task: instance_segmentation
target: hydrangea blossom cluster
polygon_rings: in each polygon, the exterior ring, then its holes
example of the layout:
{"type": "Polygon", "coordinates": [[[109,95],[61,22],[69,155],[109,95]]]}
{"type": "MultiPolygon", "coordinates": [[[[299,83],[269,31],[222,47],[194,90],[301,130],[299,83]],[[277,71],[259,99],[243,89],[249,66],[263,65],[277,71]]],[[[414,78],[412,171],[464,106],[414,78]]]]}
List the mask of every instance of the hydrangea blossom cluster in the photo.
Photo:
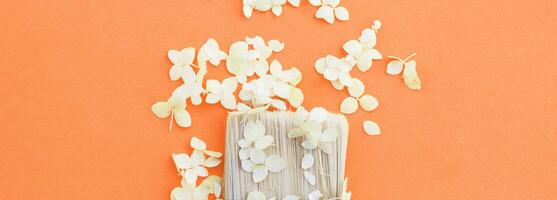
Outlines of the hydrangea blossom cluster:
{"type": "Polygon", "coordinates": [[[243,12],[246,18],[250,18],[254,10],[262,12],[265,12],[271,10],[274,15],[278,17],[282,14],[282,6],[286,5],[288,3],[287,2],[291,5],[295,7],[299,7],[300,3],[300,0],[243,0],[243,12]]]}
{"type": "Polygon", "coordinates": [[[191,116],[186,109],[188,100],[193,105],[201,105],[205,96],[205,102],[211,104],[221,104],[225,109],[249,113],[255,113],[271,109],[286,110],[288,106],[300,107],[304,99],[303,91],[295,86],[302,80],[301,72],[297,68],[283,69],[282,65],[278,60],[274,60],[269,64],[268,59],[275,53],[284,50],[284,43],[277,40],[270,40],[266,42],[261,37],[257,36],[252,38],[248,37],[244,40],[235,42],[230,46],[228,54],[221,50],[216,40],[210,39],[201,47],[197,53],[195,47],[190,47],[179,50],[169,50],[168,57],[173,64],[169,72],[170,79],[174,81],[180,81],[184,82],[173,91],[172,95],[165,101],[159,101],[152,105],[151,110],[159,118],[171,118],[169,127],[170,131],[174,120],[179,127],[190,127],[192,123],[191,116]],[[225,60],[227,71],[234,75],[221,81],[212,79],[204,82],[204,78],[208,71],[207,64],[217,66],[225,60]],[[238,89],[240,101],[238,103],[235,93],[238,89]]]}
{"type": "MultiPolygon", "coordinates": [[[[309,3],[313,6],[319,7],[315,15],[316,18],[325,20],[327,23],[332,24],[335,22],[335,19],[341,21],[349,21],[349,13],[347,9],[343,7],[339,6],[341,0],[309,0],[309,3]]],[[[283,10],[282,6],[286,5],[287,3],[295,7],[300,7],[300,0],[243,0],[243,13],[246,18],[250,18],[252,15],[254,10],[262,12],[266,12],[270,10],[277,17],[281,15],[283,10]]]]}
{"type": "MultiPolygon", "coordinates": [[[[360,36],[357,40],[350,40],[343,45],[343,50],[348,54],[344,57],[340,58],[330,55],[318,59],[315,63],[315,68],[317,72],[323,75],[325,79],[329,80],[335,89],[340,90],[347,88],[349,95],[341,102],[340,111],[345,114],[354,114],[360,106],[364,111],[373,111],[378,107],[379,103],[375,97],[365,93],[365,85],[361,80],[354,78],[349,74],[355,65],[362,72],[368,71],[372,66],[374,60],[378,60],[383,58],[382,54],[375,48],[377,40],[376,35],[381,27],[381,21],[375,20],[372,26],[363,30],[360,36]]],[[[410,67],[408,76],[404,76],[408,82],[420,82],[416,80],[417,74],[412,72],[410,67]]],[[[364,123],[364,129],[368,134],[373,135],[379,134],[378,127],[371,130],[364,123]]],[[[371,123],[376,124],[375,122],[369,121],[368,125],[371,123]]]]}
{"type": "Polygon", "coordinates": [[[206,168],[207,167],[217,167],[222,162],[219,158],[223,156],[223,154],[219,152],[207,150],[206,143],[195,137],[193,137],[190,142],[190,146],[194,149],[192,154],[188,155],[184,153],[173,154],[172,156],[175,164],[180,176],[182,176],[181,187],[174,188],[171,193],[171,200],[206,200],[210,194],[214,195],[216,199],[220,199],[222,188],[222,178],[215,176],[210,176],[206,168]],[[207,177],[200,185],[196,185],[198,177],[207,177]]]}
{"type": "Polygon", "coordinates": [[[256,183],[262,182],[267,176],[269,172],[277,173],[287,166],[286,160],[277,155],[271,155],[267,156],[264,150],[272,144],[275,139],[271,136],[266,134],[265,125],[260,121],[248,121],[243,133],[244,138],[238,141],[238,145],[240,146],[239,156],[241,160],[242,169],[253,174],[253,181],[256,183]]]}
{"type": "Polygon", "coordinates": [[[416,55],[415,53],[403,59],[393,56],[388,56],[390,59],[395,59],[388,63],[386,73],[390,75],[399,75],[402,71],[402,77],[407,87],[413,90],[421,90],[421,81],[417,74],[416,67],[416,60],[409,60],[416,55]]]}
{"type": "Polygon", "coordinates": [[[339,133],[337,129],[333,127],[327,127],[325,130],[323,124],[328,118],[329,114],[327,110],[321,107],[313,108],[309,113],[305,108],[301,107],[295,111],[293,122],[295,126],[288,134],[288,138],[304,137],[305,139],[301,144],[303,148],[310,150],[317,148],[323,152],[327,153],[327,154],[332,152],[331,142],[335,141],[337,138],[339,133]]]}

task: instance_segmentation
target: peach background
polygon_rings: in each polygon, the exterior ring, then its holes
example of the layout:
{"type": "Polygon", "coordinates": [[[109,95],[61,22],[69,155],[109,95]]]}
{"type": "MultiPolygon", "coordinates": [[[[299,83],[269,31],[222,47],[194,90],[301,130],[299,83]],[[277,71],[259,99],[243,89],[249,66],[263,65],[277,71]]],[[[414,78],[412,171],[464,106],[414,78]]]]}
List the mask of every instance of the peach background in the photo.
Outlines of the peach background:
{"type": "MultiPolygon", "coordinates": [[[[167,98],[178,83],[170,81],[167,76],[170,64],[166,57],[167,49],[199,46],[212,36],[224,47],[247,36],[260,35],[267,39],[275,38],[286,42],[286,50],[276,56],[285,66],[299,66],[305,75],[301,85],[306,95],[305,107],[320,105],[336,111],[345,93],[336,91],[312,69],[315,59],[326,54],[342,55],[341,44],[357,36],[376,17],[384,21],[377,48],[385,55],[405,56],[417,51],[418,70],[425,86],[420,93],[407,89],[399,78],[386,75],[384,71],[387,61],[376,62],[370,73],[353,72],[366,82],[367,91],[380,99],[381,107],[372,113],[359,112],[349,117],[351,128],[347,173],[355,199],[557,199],[557,116],[556,46],[557,42],[557,3],[551,0],[529,1],[412,1],[408,0],[386,1],[346,0],[341,3],[352,13],[350,22],[329,25],[312,17],[316,9],[303,0],[301,8],[285,7],[283,16],[277,19],[270,13],[256,14],[248,21],[241,15],[241,1],[196,0],[139,1],[135,0],[57,1],[53,0],[15,1],[3,0],[0,9],[0,161],[0,196],[4,199],[168,199],[170,190],[180,183],[170,157],[171,152],[191,151],[186,145],[192,135],[205,139],[212,149],[223,150],[225,113],[220,106],[189,106],[194,127],[167,132],[168,120],[157,120],[148,109],[154,101],[167,98]],[[373,138],[364,134],[360,124],[366,119],[373,119],[382,125],[383,135],[373,138]]],[[[228,77],[223,66],[210,69],[209,78],[228,77]]],[[[211,172],[223,173],[221,167],[211,172]]]]}

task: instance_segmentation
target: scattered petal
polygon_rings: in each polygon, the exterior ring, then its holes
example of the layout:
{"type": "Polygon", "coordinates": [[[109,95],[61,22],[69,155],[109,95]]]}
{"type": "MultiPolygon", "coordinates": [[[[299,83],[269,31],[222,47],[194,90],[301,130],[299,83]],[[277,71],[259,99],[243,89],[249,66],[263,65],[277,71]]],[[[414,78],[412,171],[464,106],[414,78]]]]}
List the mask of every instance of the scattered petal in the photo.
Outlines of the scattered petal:
{"type": "Polygon", "coordinates": [[[380,128],[378,124],[370,120],[365,120],[363,124],[364,131],[369,135],[379,135],[380,133],[380,128]]]}
{"type": "Polygon", "coordinates": [[[202,151],[206,150],[207,147],[205,142],[194,136],[194,137],[191,138],[190,142],[190,146],[195,149],[198,150],[202,150],[202,151]]]}
{"type": "Polygon", "coordinates": [[[356,112],[358,107],[358,101],[356,98],[352,97],[346,97],[342,102],[340,106],[340,111],[345,114],[352,114],[356,112]]]}
{"type": "Polygon", "coordinates": [[[365,88],[365,87],[364,83],[360,80],[356,78],[353,78],[352,81],[352,86],[348,87],[348,91],[351,97],[358,98],[363,95],[365,88]]]}
{"type": "Polygon", "coordinates": [[[255,166],[253,169],[253,181],[256,183],[262,182],[267,176],[268,174],[268,169],[266,167],[262,166],[255,166]]]}
{"type": "Polygon", "coordinates": [[[363,110],[368,111],[372,111],[376,109],[379,105],[379,103],[376,98],[370,95],[365,95],[358,99],[358,101],[363,110]]]}
{"type": "Polygon", "coordinates": [[[403,63],[398,60],[394,60],[390,62],[389,62],[387,66],[387,69],[386,73],[390,75],[397,75],[401,73],[403,69],[403,63]]]}
{"type": "Polygon", "coordinates": [[[312,154],[305,154],[302,160],[301,165],[302,169],[307,169],[311,168],[314,164],[315,159],[314,158],[312,154]]]}

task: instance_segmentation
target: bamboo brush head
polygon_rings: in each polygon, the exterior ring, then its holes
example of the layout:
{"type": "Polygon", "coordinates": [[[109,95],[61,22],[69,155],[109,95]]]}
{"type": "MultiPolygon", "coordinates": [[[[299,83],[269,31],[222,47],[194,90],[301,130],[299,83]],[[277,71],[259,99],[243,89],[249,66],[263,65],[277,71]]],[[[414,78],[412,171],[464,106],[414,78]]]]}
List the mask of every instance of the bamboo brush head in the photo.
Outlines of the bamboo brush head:
{"type": "Polygon", "coordinates": [[[348,124],[344,115],[330,114],[323,128],[333,127],[339,130],[339,136],[332,144],[332,152],[328,154],[321,151],[317,148],[312,150],[307,150],[302,147],[303,137],[291,139],[286,135],[294,127],[293,120],[293,112],[265,112],[250,115],[235,113],[230,113],[227,119],[226,142],[226,154],[224,178],[224,200],[245,200],[249,192],[256,191],[261,191],[269,198],[274,197],[281,199],[288,195],[296,195],[305,199],[310,192],[318,190],[322,193],[324,199],[335,198],[341,196],[345,169],[346,151],[348,135],[348,124]],[[265,124],[266,133],[274,138],[274,144],[264,150],[267,155],[276,154],[287,161],[287,166],[281,171],[277,173],[270,173],[264,181],[259,183],[253,183],[252,174],[243,170],[240,162],[238,141],[243,138],[243,131],[248,120],[259,120],[265,124]],[[301,162],[305,154],[312,154],[316,160],[313,167],[309,169],[316,177],[316,185],[310,185],[304,178],[301,162]]]}

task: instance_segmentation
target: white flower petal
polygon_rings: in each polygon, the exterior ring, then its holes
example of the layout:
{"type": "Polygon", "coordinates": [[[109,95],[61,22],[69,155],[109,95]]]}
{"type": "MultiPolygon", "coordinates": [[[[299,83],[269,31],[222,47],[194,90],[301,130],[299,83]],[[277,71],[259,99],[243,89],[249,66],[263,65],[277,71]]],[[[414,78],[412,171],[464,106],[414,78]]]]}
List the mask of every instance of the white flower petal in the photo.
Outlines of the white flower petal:
{"type": "Polygon", "coordinates": [[[372,59],[371,54],[367,53],[364,53],[356,59],[356,63],[358,68],[360,71],[365,72],[371,68],[372,64],[372,59]]]}
{"type": "Polygon", "coordinates": [[[337,19],[341,21],[345,21],[349,20],[349,13],[347,9],[343,7],[339,7],[335,8],[335,15],[337,19]]]}
{"type": "Polygon", "coordinates": [[[367,50],[367,51],[374,60],[378,60],[383,58],[382,54],[377,50],[375,49],[371,49],[367,50]]]}
{"type": "Polygon", "coordinates": [[[244,6],[243,4],[243,11],[244,15],[246,18],[250,18],[251,17],[253,12],[253,8],[249,5],[245,4],[244,6]]]}
{"type": "Polygon", "coordinates": [[[301,89],[297,88],[293,88],[289,97],[288,98],[289,103],[294,107],[296,107],[296,108],[301,106],[304,100],[304,95],[301,89]]]}
{"type": "Polygon", "coordinates": [[[312,191],[309,195],[308,193],[308,200],[319,200],[322,196],[321,192],[318,190],[314,190],[316,191],[312,191]]]}
{"type": "Polygon", "coordinates": [[[282,6],[278,5],[276,5],[272,7],[272,13],[276,16],[280,16],[282,13],[282,6]]]}
{"type": "Polygon", "coordinates": [[[206,157],[204,153],[204,151],[198,150],[194,150],[192,154],[191,153],[191,158],[194,164],[201,165],[203,165],[206,159],[206,157]]]}
{"type": "Polygon", "coordinates": [[[314,156],[311,154],[305,154],[302,160],[301,164],[301,168],[305,170],[305,169],[309,169],[310,168],[314,165],[314,160],[315,162],[314,156]]]}
{"type": "Polygon", "coordinates": [[[358,107],[358,101],[356,98],[352,97],[346,97],[341,103],[340,107],[340,111],[344,114],[352,114],[356,112],[358,107]]]}
{"type": "Polygon", "coordinates": [[[216,158],[219,158],[223,156],[223,153],[215,151],[205,150],[204,153],[208,156],[216,158]]]}
{"type": "Polygon", "coordinates": [[[319,58],[315,63],[315,67],[316,71],[320,74],[324,74],[326,69],[327,69],[326,58],[319,58]]]}
{"type": "Polygon", "coordinates": [[[329,6],[323,5],[325,6],[321,6],[317,11],[315,15],[316,18],[324,19],[326,21],[330,24],[333,24],[335,20],[335,17],[333,8],[329,6]]]}
{"type": "Polygon", "coordinates": [[[359,36],[359,41],[363,43],[366,43],[366,47],[374,47],[376,43],[376,34],[374,30],[367,28],[363,30],[360,37],[359,36]]]}
{"type": "Polygon", "coordinates": [[[197,174],[192,170],[187,170],[184,175],[184,177],[187,183],[191,184],[195,184],[197,179],[197,174]]]}
{"type": "Polygon", "coordinates": [[[299,7],[300,5],[300,0],[288,0],[288,1],[291,5],[295,7],[299,7]]]}
{"type": "Polygon", "coordinates": [[[184,68],[180,65],[174,64],[169,71],[170,80],[175,81],[179,79],[180,79],[184,71],[184,68]]]}
{"type": "Polygon", "coordinates": [[[235,94],[231,94],[227,93],[222,96],[221,103],[225,109],[232,110],[236,109],[236,99],[234,95],[235,94]]]}
{"type": "Polygon", "coordinates": [[[309,0],[309,3],[313,6],[321,6],[322,4],[322,0],[309,0]]]}
{"type": "Polygon", "coordinates": [[[352,80],[352,84],[349,88],[348,86],[348,91],[350,95],[351,96],[357,98],[358,98],[363,95],[365,88],[365,87],[364,83],[360,80],[356,78],[353,78],[352,80]]]}
{"type": "Polygon", "coordinates": [[[255,148],[261,150],[265,149],[266,148],[271,145],[274,140],[274,138],[273,137],[269,135],[266,135],[255,141],[255,148]]]}
{"type": "Polygon", "coordinates": [[[272,7],[272,2],[269,0],[253,0],[253,5],[256,10],[263,11],[267,11],[271,9],[272,7]]]}
{"type": "Polygon", "coordinates": [[[273,86],[273,92],[278,96],[284,99],[285,99],[289,98],[293,88],[294,87],[286,83],[282,82],[275,82],[275,83],[273,86]]]}
{"type": "Polygon", "coordinates": [[[152,105],[151,109],[154,114],[159,118],[167,118],[171,113],[172,107],[166,102],[156,102],[156,103],[152,105]]]}
{"type": "Polygon", "coordinates": [[[370,120],[367,120],[363,122],[363,127],[365,132],[369,135],[379,135],[380,133],[380,128],[378,124],[370,120]]]}
{"type": "Polygon", "coordinates": [[[358,101],[363,110],[368,111],[372,111],[376,109],[379,105],[379,104],[378,100],[374,97],[370,95],[365,95],[358,99],[358,101]]]}
{"type": "Polygon", "coordinates": [[[313,186],[314,184],[315,186],[316,180],[315,176],[312,172],[308,171],[304,171],[303,174],[306,181],[308,181],[309,184],[313,186]]]}
{"type": "Polygon", "coordinates": [[[250,154],[250,160],[255,164],[263,164],[265,162],[266,156],[265,152],[261,150],[257,149],[251,149],[250,154]]]}
{"type": "Polygon", "coordinates": [[[247,200],[267,200],[265,194],[259,191],[253,191],[249,193],[248,192],[247,200]]]}
{"type": "Polygon", "coordinates": [[[177,110],[174,112],[174,116],[175,120],[178,125],[178,126],[183,127],[190,127],[192,122],[191,121],[191,117],[189,113],[184,109],[182,110],[177,110]]]}
{"type": "Polygon", "coordinates": [[[283,169],[287,166],[286,160],[282,159],[280,156],[276,155],[271,155],[265,159],[265,166],[270,172],[277,173],[283,169]]]}
{"type": "Polygon", "coordinates": [[[207,95],[205,99],[206,103],[210,104],[214,104],[218,103],[221,99],[222,98],[220,94],[211,93],[207,95]]]}
{"type": "Polygon", "coordinates": [[[201,166],[196,166],[198,167],[194,167],[193,169],[198,176],[202,177],[206,177],[208,176],[208,172],[206,168],[201,166]]]}
{"type": "Polygon", "coordinates": [[[332,145],[329,143],[323,142],[319,144],[319,149],[323,152],[328,154],[332,153],[332,145]]]}
{"type": "Polygon", "coordinates": [[[338,130],[330,127],[324,131],[321,137],[321,141],[326,142],[332,142],[336,140],[338,136],[339,133],[338,130]]]}
{"type": "Polygon", "coordinates": [[[338,79],[339,77],[339,81],[344,85],[349,87],[352,86],[352,78],[348,72],[344,72],[346,73],[340,73],[338,79]]]}
{"type": "MultiPolygon", "coordinates": [[[[285,45],[285,44],[277,40],[269,40],[268,42],[268,46],[275,52],[280,52],[284,49],[285,45]]],[[[300,1],[298,0],[297,0],[298,2],[300,1]]]]}
{"type": "Polygon", "coordinates": [[[265,134],[265,130],[263,129],[261,129],[261,122],[259,121],[255,122],[251,121],[248,121],[247,125],[245,127],[244,134],[244,138],[253,141],[262,136],[265,134]]]}
{"type": "Polygon", "coordinates": [[[208,159],[207,159],[204,164],[205,167],[215,167],[219,165],[222,161],[219,159],[212,157],[208,159]]]}
{"type": "Polygon", "coordinates": [[[401,73],[403,69],[403,63],[401,61],[397,60],[394,60],[388,63],[386,73],[390,75],[397,75],[401,73]]]}
{"type": "Polygon", "coordinates": [[[268,174],[268,169],[265,167],[261,165],[260,165],[253,167],[253,181],[256,183],[262,182],[267,176],[268,174]]]}
{"type": "Polygon", "coordinates": [[[321,107],[316,107],[312,109],[309,114],[308,119],[311,120],[315,121],[320,123],[325,121],[328,117],[329,113],[328,112],[325,108],[321,107]]]}
{"type": "Polygon", "coordinates": [[[247,172],[251,172],[253,171],[253,167],[255,166],[251,160],[242,160],[241,162],[241,166],[243,170],[247,172]]]}
{"type": "Polygon", "coordinates": [[[340,0],[323,0],[324,4],[330,5],[332,7],[336,7],[340,4],[340,0]]]}
{"type": "Polygon", "coordinates": [[[349,54],[352,55],[359,55],[362,51],[362,46],[360,42],[356,40],[351,40],[347,42],[343,45],[343,47],[344,51],[349,54]]]}
{"type": "Polygon", "coordinates": [[[250,156],[251,148],[241,148],[239,151],[239,156],[241,160],[246,160],[250,158],[250,156]]]}
{"type": "Polygon", "coordinates": [[[298,196],[292,195],[287,195],[289,196],[285,196],[282,200],[299,200],[302,199],[298,196]]]}
{"type": "Polygon", "coordinates": [[[331,81],[331,83],[335,89],[339,90],[343,90],[345,86],[343,86],[345,85],[341,83],[340,80],[334,80],[336,81],[331,81]]]}
{"type": "Polygon", "coordinates": [[[273,99],[271,103],[272,107],[273,107],[279,110],[285,111],[287,108],[287,106],[285,102],[281,100],[277,99],[273,99]]]}
{"type": "Polygon", "coordinates": [[[187,154],[183,153],[178,153],[180,154],[172,154],[172,157],[177,169],[180,170],[191,168],[192,164],[192,162],[190,158],[187,154]]]}
{"type": "Polygon", "coordinates": [[[339,70],[337,69],[331,68],[327,68],[326,70],[325,68],[324,74],[324,78],[328,80],[333,81],[337,80],[339,77],[339,70]]]}
{"type": "Polygon", "coordinates": [[[419,77],[418,76],[416,69],[416,62],[413,60],[406,63],[405,62],[405,67],[403,71],[403,78],[406,85],[411,89],[416,90],[420,90],[421,88],[421,81],[419,77]]]}
{"type": "Polygon", "coordinates": [[[198,150],[202,150],[202,151],[206,150],[207,147],[205,142],[194,136],[194,137],[191,138],[190,142],[190,146],[195,149],[198,150]]]}
{"type": "Polygon", "coordinates": [[[318,144],[313,142],[309,140],[304,140],[306,141],[302,142],[302,144],[301,144],[304,149],[310,150],[314,149],[318,147],[318,144]]]}

